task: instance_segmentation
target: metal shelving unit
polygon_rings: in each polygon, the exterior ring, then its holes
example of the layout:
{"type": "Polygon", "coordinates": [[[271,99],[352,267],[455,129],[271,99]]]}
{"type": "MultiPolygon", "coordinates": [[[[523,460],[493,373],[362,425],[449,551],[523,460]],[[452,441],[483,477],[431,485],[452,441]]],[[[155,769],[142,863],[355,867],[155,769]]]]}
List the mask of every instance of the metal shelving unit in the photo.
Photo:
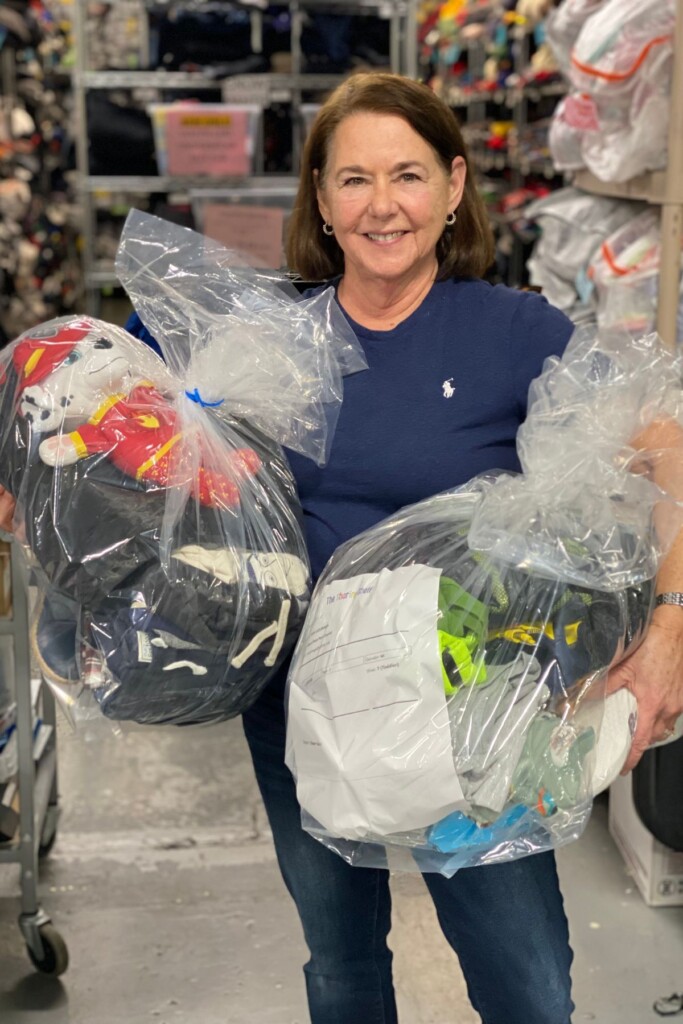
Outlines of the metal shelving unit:
{"type": "Polygon", "coordinates": [[[55,703],[52,694],[39,680],[32,680],[29,634],[29,605],[26,585],[19,556],[13,544],[11,563],[12,617],[0,619],[0,636],[11,636],[13,641],[18,765],[17,777],[0,787],[0,796],[5,813],[4,820],[16,821],[16,832],[8,841],[0,844],[0,863],[16,863],[20,865],[21,905],[19,925],[26,943],[28,955],[38,971],[55,976],[62,974],[68,966],[68,951],[64,940],[39,902],[37,889],[39,859],[49,853],[56,837],[58,812],[55,703]]]}
{"type": "MultiPolygon", "coordinates": [[[[223,102],[259,104],[263,110],[273,102],[288,102],[297,113],[304,97],[328,92],[343,80],[344,74],[307,74],[302,71],[302,35],[306,13],[318,11],[334,14],[373,14],[389,21],[389,58],[391,68],[415,78],[417,74],[417,0],[288,0],[291,22],[291,73],[247,74],[219,78],[206,71],[194,73],[158,70],[92,71],[88,67],[87,24],[87,0],[74,0],[74,28],[76,63],[73,78],[77,132],[76,143],[78,192],[82,213],[82,253],[87,311],[97,314],[101,287],[116,284],[113,266],[95,260],[96,206],[94,200],[95,193],[124,192],[141,195],[157,192],[173,192],[185,195],[203,187],[222,188],[233,191],[245,183],[245,178],[180,178],[167,176],[94,176],[89,173],[87,94],[93,90],[131,89],[151,89],[163,92],[194,90],[199,92],[220,91],[223,102]]],[[[264,171],[262,129],[256,141],[255,174],[246,179],[257,184],[264,171]]],[[[302,141],[300,125],[295,123],[291,143],[292,167],[298,166],[302,141]]],[[[257,49],[260,41],[260,10],[252,13],[252,39],[257,49]]],[[[141,0],[140,11],[147,11],[145,0],[141,0]]]]}
{"type": "MultiPolygon", "coordinates": [[[[514,193],[522,190],[528,177],[542,178],[549,182],[557,181],[558,174],[549,155],[527,153],[524,146],[524,135],[536,122],[535,109],[538,103],[548,107],[567,93],[565,81],[525,81],[523,77],[530,65],[533,42],[533,28],[527,24],[509,27],[514,74],[518,77],[515,84],[489,84],[485,77],[485,67],[490,39],[461,37],[459,44],[466,53],[468,74],[464,85],[461,79],[449,80],[448,71],[436,70],[435,77],[439,79],[440,94],[455,111],[461,121],[471,161],[482,175],[502,175],[493,182],[500,184],[501,192],[514,193]],[[487,138],[490,121],[510,122],[513,127],[507,138],[516,140],[516,145],[508,145],[501,149],[488,148],[487,138]]],[[[500,248],[507,258],[504,282],[517,288],[525,282],[526,246],[528,242],[512,229],[519,215],[498,214],[490,217],[501,239],[500,248]]],[[[501,22],[501,10],[494,6],[488,14],[489,24],[501,22]]]]}

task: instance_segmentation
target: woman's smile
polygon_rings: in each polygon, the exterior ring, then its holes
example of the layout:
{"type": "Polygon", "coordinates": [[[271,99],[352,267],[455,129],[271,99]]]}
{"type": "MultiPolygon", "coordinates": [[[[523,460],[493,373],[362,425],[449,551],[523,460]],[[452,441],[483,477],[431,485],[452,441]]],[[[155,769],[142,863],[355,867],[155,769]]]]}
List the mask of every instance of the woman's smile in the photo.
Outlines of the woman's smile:
{"type": "Polygon", "coordinates": [[[409,232],[402,231],[397,231],[382,233],[368,232],[364,234],[372,241],[381,244],[387,244],[398,240],[409,232]]]}

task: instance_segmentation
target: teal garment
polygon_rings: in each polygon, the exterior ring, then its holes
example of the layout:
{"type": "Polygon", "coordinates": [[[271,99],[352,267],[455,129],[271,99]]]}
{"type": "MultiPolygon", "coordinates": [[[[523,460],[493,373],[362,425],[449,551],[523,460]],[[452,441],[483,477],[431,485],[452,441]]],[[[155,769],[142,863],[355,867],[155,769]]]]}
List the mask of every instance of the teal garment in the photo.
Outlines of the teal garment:
{"type": "Polygon", "coordinates": [[[542,713],[535,718],[528,731],[525,744],[512,779],[511,798],[516,802],[539,809],[545,806],[545,813],[551,812],[555,808],[573,808],[590,798],[590,789],[587,783],[585,761],[595,744],[595,734],[592,727],[578,732],[571,723],[565,723],[556,715],[542,713]]]}

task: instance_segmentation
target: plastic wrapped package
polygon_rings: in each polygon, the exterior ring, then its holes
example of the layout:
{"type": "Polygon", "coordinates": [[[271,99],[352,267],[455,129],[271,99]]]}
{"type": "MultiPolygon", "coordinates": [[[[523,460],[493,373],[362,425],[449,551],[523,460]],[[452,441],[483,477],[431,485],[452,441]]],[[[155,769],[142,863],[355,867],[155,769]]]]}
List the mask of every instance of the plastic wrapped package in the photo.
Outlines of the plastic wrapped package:
{"type": "Polygon", "coordinates": [[[626,122],[621,116],[611,117],[612,110],[598,112],[599,131],[584,133],[582,152],[587,168],[602,181],[616,182],[626,181],[646,171],[660,169],[666,166],[668,143],[669,100],[668,93],[644,83],[638,87],[633,96],[626,122]]]}
{"type": "Polygon", "coordinates": [[[335,551],[318,582],[288,676],[287,763],[295,776],[304,829],[353,864],[438,872],[449,876],[462,867],[499,862],[558,846],[579,837],[588,819],[593,796],[613,780],[627,757],[635,724],[635,701],[625,690],[604,698],[607,670],[633,651],[645,633],[652,610],[655,570],[683,515],[678,502],[633,465],[632,432],[679,415],[681,365],[654,337],[636,342],[581,333],[571,341],[563,360],[550,360],[531,391],[529,415],[520,442],[523,474],[491,473],[402,510],[335,551]]]}
{"type": "MultiPolygon", "coordinates": [[[[572,46],[568,69],[572,90],[556,110],[549,134],[549,145],[554,162],[559,170],[570,170],[585,166],[601,180],[618,182],[628,180],[644,171],[664,167],[666,162],[675,11],[673,0],[607,0],[584,20],[572,46]]],[[[564,30],[577,25],[571,4],[566,25],[562,5],[551,20],[550,31],[558,33],[557,43],[562,50],[562,38],[569,38],[564,30]]]]}
{"type": "MultiPolygon", "coordinates": [[[[655,333],[635,339],[624,332],[577,328],[562,358],[550,357],[529,390],[529,412],[517,435],[517,449],[523,475],[501,477],[473,517],[468,540],[476,549],[496,558],[580,585],[613,592],[633,581],[640,582],[654,578],[661,559],[683,523],[683,507],[656,484],[656,466],[667,452],[634,450],[630,442],[641,438],[653,424],[682,420],[681,360],[666,349],[655,333]]],[[[683,466],[683,446],[673,454],[683,466]]],[[[657,433],[657,444],[672,445],[668,434],[662,443],[657,433]]]]}
{"type": "Polygon", "coordinates": [[[602,181],[615,182],[626,181],[647,170],[660,169],[666,165],[669,100],[666,94],[645,86],[634,95],[631,107],[612,106],[604,101],[595,101],[590,95],[571,92],[558,106],[553,115],[548,134],[548,143],[553,163],[558,171],[571,171],[586,168],[602,181]]]}
{"type": "MultiPolygon", "coordinates": [[[[659,282],[660,240],[660,218],[655,210],[647,210],[619,229],[604,242],[594,257],[589,268],[589,276],[596,286],[598,323],[601,327],[622,329],[636,335],[654,330],[656,323],[659,282]]],[[[683,339],[683,308],[679,302],[678,340],[683,339]]]]}
{"type": "Polygon", "coordinates": [[[560,4],[549,11],[545,23],[545,31],[546,37],[564,74],[568,76],[571,65],[571,51],[585,21],[603,5],[606,0],[563,0],[560,4]]]}
{"type": "MultiPolygon", "coordinates": [[[[652,330],[656,327],[659,289],[659,268],[651,268],[607,281],[598,290],[598,304],[597,315],[599,324],[607,328],[616,328],[626,330],[635,335],[652,330]]],[[[677,338],[679,345],[683,340],[683,278],[679,292],[679,302],[677,314],[677,338]]]]}
{"type": "Polygon", "coordinates": [[[620,279],[630,274],[657,267],[659,263],[660,235],[660,217],[656,210],[646,209],[642,213],[623,224],[604,241],[591,260],[588,270],[589,275],[599,290],[616,279],[620,279]]]}
{"type": "Polygon", "coordinates": [[[527,262],[531,283],[540,287],[550,303],[568,312],[573,312],[575,307],[591,305],[592,286],[586,275],[589,263],[604,239],[629,220],[644,207],[626,201],[590,195],[572,187],[565,187],[529,204],[526,211],[527,218],[539,224],[541,233],[527,262]]]}
{"type": "Polygon", "coordinates": [[[324,462],[342,392],[342,373],[364,366],[360,348],[329,293],[316,301],[298,303],[278,278],[235,265],[230,253],[191,231],[134,211],[127,220],[117,262],[118,272],[143,320],[161,344],[165,361],[120,328],[88,317],[54,320],[23,335],[6,350],[0,412],[3,483],[17,498],[17,533],[32,556],[44,598],[32,626],[34,649],[45,674],[77,719],[95,711],[115,720],[182,724],[230,718],[250,705],[292,647],[309,603],[310,575],[295,487],[280,442],[324,462]]]}
{"type": "Polygon", "coordinates": [[[612,102],[622,101],[629,103],[633,91],[646,82],[666,92],[670,80],[675,10],[674,0],[607,0],[585,20],[572,49],[570,59],[571,68],[570,75],[572,85],[577,91],[590,93],[595,99],[604,96],[612,102]]]}

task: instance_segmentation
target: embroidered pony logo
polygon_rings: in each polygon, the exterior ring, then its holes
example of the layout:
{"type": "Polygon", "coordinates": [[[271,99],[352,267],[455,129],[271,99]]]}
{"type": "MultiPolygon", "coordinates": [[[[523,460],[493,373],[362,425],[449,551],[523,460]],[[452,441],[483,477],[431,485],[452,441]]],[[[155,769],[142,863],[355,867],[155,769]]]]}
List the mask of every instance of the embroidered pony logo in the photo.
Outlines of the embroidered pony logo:
{"type": "Polygon", "coordinates": [[[453,378],[449,378],[443,382],[442,387],[443,391],[443,395],[445,398],[449,398],[453,396],[455,389],[452,383],[453,378]]]}

